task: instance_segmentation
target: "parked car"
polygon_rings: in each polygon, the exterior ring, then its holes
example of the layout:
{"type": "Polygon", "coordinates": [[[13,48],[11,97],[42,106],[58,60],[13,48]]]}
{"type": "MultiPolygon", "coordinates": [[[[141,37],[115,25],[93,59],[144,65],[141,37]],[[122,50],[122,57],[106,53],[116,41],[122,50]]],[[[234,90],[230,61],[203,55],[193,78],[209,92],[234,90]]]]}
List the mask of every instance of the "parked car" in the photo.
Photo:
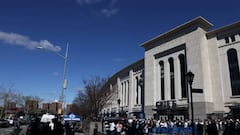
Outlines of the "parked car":
{"type": "Polygon", "coordinates": [[[9,117],[4,120],[8,120],[9,124],[12,125],[14,124],[14,119],[11,117],[9,117]]]}
{"type": "Polygon", "coordinates": [[[10,125],[8,120],[4,119],[0,119],[0,127],[9,127],[10,125]]]}

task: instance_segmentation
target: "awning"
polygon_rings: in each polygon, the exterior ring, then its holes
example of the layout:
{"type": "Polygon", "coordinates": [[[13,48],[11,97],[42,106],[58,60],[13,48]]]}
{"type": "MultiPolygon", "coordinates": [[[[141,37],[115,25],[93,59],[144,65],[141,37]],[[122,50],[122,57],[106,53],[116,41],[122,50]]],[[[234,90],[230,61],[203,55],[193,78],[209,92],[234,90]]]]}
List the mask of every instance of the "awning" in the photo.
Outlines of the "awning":
{"type": "Polygon", "coordinates": [[[225,103],[225,107],[240,107],[240,103],[238,102],[225,102],[224,105],[225,103]]]}

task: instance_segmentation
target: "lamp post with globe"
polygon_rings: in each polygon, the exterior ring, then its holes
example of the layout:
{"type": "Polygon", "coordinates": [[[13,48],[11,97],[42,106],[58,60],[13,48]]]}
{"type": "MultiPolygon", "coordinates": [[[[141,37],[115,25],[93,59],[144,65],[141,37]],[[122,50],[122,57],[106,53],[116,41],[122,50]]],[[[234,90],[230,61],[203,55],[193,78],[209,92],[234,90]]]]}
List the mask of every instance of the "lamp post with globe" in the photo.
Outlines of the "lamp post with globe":
{"type": "Polygon", "coordinates": [[[192,89],[192,85],[194,77],[194,74],[190,71],[186,73],[186,77],[188,84],[189,82],[190,89],[190,93],[191,107],[191,115],[192,127],[192,131],[193,135],[195,135],[195,129],[194,122],[194,118],[193,103],[193,99],[192,92],[193,94],[192,89]]]}

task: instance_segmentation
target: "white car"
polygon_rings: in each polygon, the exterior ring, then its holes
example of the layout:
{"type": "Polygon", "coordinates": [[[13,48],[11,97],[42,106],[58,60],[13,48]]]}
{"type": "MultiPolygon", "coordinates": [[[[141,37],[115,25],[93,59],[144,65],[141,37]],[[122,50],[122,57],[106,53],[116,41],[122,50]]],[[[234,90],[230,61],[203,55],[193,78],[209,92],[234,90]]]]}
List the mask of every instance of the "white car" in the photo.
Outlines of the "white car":
{"type": "Polygon", "coordinates": [[[15,124],[14,123],[14,121],[12,117],[8,117],[10,118],[6,118],[6,119],[9,123],[11,125],[15,124]]]}
{"type": "Polygon", "coordinates": [[[8,127],[10,125],[8,121],[9,120],[4,119],[0,119],[0,127],[8,127]]]}

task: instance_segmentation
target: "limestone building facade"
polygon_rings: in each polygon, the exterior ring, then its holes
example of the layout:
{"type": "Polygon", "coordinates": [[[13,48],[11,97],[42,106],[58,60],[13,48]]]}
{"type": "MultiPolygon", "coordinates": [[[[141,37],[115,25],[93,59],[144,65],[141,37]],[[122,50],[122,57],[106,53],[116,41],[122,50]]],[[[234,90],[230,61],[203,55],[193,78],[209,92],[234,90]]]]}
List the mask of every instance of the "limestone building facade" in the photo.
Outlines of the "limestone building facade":
{"type": "Polygon", "coordinates": [[[102,110],[110,112],[115,108],[116,113],[123,111],[130,115],[139,116],[143,111],[147,119],[154,117],[158,119],[186,119],[191,117],[189,104],[192,102],[189,98],[190,91],[188,83],[186,79],[186,74],[189,70],[195,74],[192,87],[197,91],[193,91],[193,109],[195,118],[203,119],[207,117],[213,117],[222,118],[228,116],[236,118],[240,118],[240,74],[239,69],[240,49],[240,22],[236,22],[211,31],[212,24],[202,17],[197,17],[139,45],[145,49],[144,58],[136,62],[131,64],[114,75],[112,79],[117,80],[111,85],[115,86],[114,98],[111,107],[108,106],[102,110]]]}

